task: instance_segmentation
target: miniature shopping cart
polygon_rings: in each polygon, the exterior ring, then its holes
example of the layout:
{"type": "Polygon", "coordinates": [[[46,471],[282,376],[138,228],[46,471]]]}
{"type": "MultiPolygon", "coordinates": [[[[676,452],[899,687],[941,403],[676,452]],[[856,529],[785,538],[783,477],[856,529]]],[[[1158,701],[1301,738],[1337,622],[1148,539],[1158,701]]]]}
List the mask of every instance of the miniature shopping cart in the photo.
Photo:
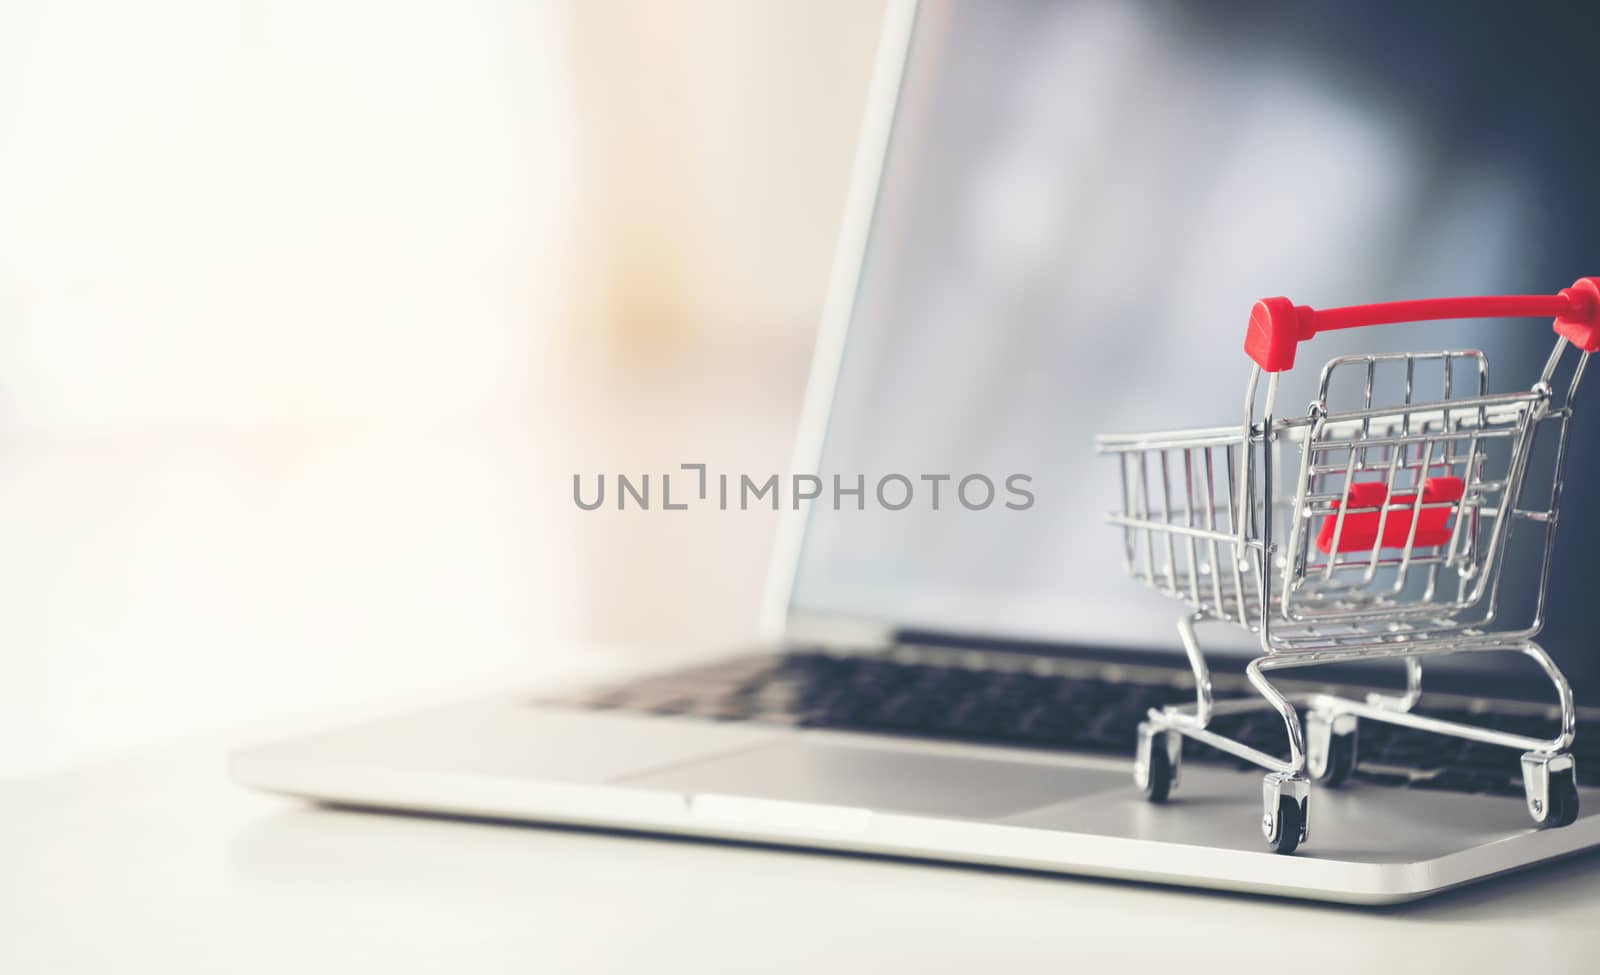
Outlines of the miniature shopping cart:
{"type": "Polygon", "coordinates": [[[1541,628],[1573,401],[1589,354],[1600,348],[1600,278],[1584,278],[1558,294],[1409,301],[1316,311],[1281,298],[1259,300],[1251,311],[1244,348],[1254,364],[1246,385],[1242,425],[1097,438],[1098,451],[1116,457],[1122,478],[1121,509],[1108,518],[1122,530],[1127,571],[1136,579],[1185,603],[1177,627],[1197,684],[1195,704],[1152,709],[1139,728],[1134,777],[1150,801],[1163,802],[1177,780],[1183,735],[1265,768],[1261,826],[1270,848],[1288,854],[1306,839],[1310,783],[1338,786],[1355,767],[1359,722],[1373,720],[1519,750],[1528,812],[1538,826],[1567,826],[1578,814],[1574,759],[1575,706],[1569,683],[1535,638],[1541,628]],[[1401,322],[1511,317],[1553,317],[1557,340],[1539,379],[1525,392],[1490,394],[1486,356],[1475,350],[1341,356],[1325,364],[1308,414],[1286,419],[1273,414],[1280,374],[1293,368],[1297,344],[1322,331],[1401,322]],[[1554,737],[1541,739],[1416,714],[1424,656],[1490,651],[1530,656],[1553,683],[1562,713],[1554,737]],[[1287,696],[1266,677],[1273,670],[1382,658],[1404,661],[1407,691],[1359,700],[1323,693],[1287,696]],[[1261,653],[1245,669],[1260,698],[1216,701],[1195,628],[1206,622],[1231,624],[1257,636],[1261,653]],[[1269,708],[1281,715],[1287,734],[1287,761],[1212,730],[1213,717],[1269,708]],[[1514,579],[1528,588],[1526,613],[1510,613],[1500,585],[1509,561],[1514,579]],[[1307,711],[1304,736],[1295,705],[1307,711]]]}

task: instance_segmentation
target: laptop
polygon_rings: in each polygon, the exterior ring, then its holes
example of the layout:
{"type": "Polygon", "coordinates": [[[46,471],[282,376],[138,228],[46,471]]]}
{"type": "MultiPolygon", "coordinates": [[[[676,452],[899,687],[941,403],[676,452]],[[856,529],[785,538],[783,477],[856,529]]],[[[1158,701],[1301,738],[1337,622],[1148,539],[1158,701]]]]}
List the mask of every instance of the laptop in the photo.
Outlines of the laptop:
{"type": "MultiPolygon", "coordinates": [[[[1132,774],[1139,725],[1151,708],[1195,697],[1176,624],[1187,609],[1126,577],[1121,532],[1106,522],[1121,500],[1114,467],[1095,455],[1096,434],[1235,422],[1248,365],[1240,346],[1252,301],[1276,293],[1323,306],[1438,295],[1552,292],[1600,266],[1600,187],[1591,176],[1590,71],[1600,25],[1557,4],[1461,4],[1442,22],[1423,9],[1372,1],[1337,4],[1074,2],[894,3],[888,9],[793,470],[757,499],[787,512],[770,575],[768,643],[688,669],[562,692],[508,688],[500,696],[243,749],[232,756],[232,775],[247,786],[342,805],[762,843],[1367,904],[1407,901],[1600,845],[1600,710],[1600,668],[1585,616],[1586,562],[1600,537],[1600,450],[1580,395],[1541,641],[1568,676],[1580,705],[1574,749],[1581,812],[1563,828],[1536,829],[1527,817],[1517,751],[1373,722],[1344,788],[1317,790],[1307,843],[1290,856],[1262,844],[1260,770],[1192,741],[1184,743],[1182,783],[1165,803],[1150,803],[1132,774]]],[[[1491,362],[1494,389],[1527,390],[1549,348],[1547,325],[1445,322],[1317,336],[1279,391],[1280,403],[1309,403],[1318,364],[1340,354],[1475,347],[1491,362]]],[[[1554,736],[1559,712],[1546,676],[1516,655],[1474,654],[1427,663],[1418,712],[1525,735],[1554,736]]],[[[1406,676],[1395,661],[1296,671],[1286,692],[1393,693],[1406,676]]],[[[1244,631],[1208,646],[1217,698],[1251,696],[1241,668],[1258,648],[1244,631]]],[[[1216,729],[1267,754],[1285,754],[1285,727],[1274,715],[1246,711],[1217,717],[1216,729]]],[[[1538,574],[1530,556],[1506,556],[1508,581],[1538,574]]]]}

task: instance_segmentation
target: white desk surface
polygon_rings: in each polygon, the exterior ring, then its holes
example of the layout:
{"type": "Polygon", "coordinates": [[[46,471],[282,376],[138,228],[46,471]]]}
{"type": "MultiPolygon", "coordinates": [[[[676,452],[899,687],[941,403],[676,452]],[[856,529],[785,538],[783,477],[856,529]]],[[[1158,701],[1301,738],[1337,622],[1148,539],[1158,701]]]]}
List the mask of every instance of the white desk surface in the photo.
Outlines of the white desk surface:
{"type": "Polygon", "coordinates": [[[157,749],[93,767],[0,783],[0,972],[17,975],[87,972],[311,972],[682,971],[984,971],[992,966],[1055,972],[1146,971],[1159,962],[1197,970],[1343,970],[1358,972],[1600,972],[1600,856],[1590,855],[1404,907],[1373,911],[997,871],[570,830],[499,825],[333,810],[242,790],[224,777],[225,742],[157,749]]]}

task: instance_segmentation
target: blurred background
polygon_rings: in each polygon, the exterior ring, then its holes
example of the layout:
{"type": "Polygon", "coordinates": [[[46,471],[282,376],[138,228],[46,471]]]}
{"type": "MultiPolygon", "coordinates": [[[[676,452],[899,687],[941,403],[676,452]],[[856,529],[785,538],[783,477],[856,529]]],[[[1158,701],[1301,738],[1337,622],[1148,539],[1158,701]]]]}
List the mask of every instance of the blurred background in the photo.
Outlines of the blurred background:
{"type": "Polygon", "coordinates": [[[731,470],[785,471],[883,7],[858,0],[636,0],[380,3],[375,0],[147,0],[9,0],[0,7],[0,776],[39,770],[194,732],[511,679],[554,657],[705,652],[753,640],[775,513],[576,511],[572,474],[655,472],[696,461],[731,470]]]}

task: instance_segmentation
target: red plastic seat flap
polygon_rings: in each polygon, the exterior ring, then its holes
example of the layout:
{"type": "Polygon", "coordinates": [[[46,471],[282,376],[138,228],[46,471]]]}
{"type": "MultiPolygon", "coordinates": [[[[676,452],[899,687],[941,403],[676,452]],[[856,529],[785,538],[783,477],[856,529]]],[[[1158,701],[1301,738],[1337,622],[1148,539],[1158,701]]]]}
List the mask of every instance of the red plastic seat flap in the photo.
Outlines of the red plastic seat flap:
{"type": "MultiPolygon", "coordinates": [[[[1386,488],[1383,482],[1362,482],[1349,485],[1345,496],[1352,509],[1377,509],[1387,507],[1387,517],[1379,510],[1346,514],[1340,532],[1339,553],[1370,551],[1378,541],[1379,521],[1383,521],[1382,548],[1403,548],[1411,531],[1416,494],[1396,494],[1385,504],[1386,488]]],[[[1451,507],[1422,508],[1416,515],[1417,524],[1413,547],[1428,547],[1446,544],[1452,535],[1448,520],[1455,509],[1451,507]]],[[[1423,482],[1422,499],[1424,503],[1458,502],[1464,494],[1464,483],[1460,477],[1429,477],[1423,482]]],[[[1338,515],[1329,515],[1323,519],[1316,542],[1319,552],[1331,554],[1338,515]]]]}

